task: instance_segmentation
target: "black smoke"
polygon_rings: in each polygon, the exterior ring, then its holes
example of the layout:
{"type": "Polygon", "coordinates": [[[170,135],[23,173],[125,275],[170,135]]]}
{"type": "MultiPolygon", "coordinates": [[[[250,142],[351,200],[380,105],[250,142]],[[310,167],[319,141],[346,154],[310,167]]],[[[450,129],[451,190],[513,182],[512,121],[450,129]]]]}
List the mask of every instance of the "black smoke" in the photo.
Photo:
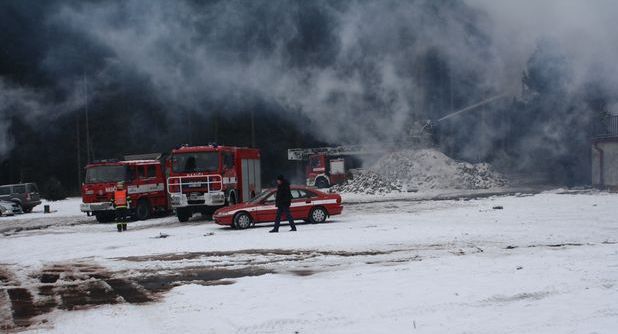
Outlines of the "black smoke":
{"type": "Polygon", "coordinates": [[[276,1],[16,1],[0,3],[0,138],[1,182],[34,180],[42,183],[53,175],[69,188],[78,185],[78,169],[90,160],[121,156],[128,153],[164,152],[181,143],[200,144],[213,142],[262,148],[266,179],[284,171],[291,173],[296,166],[286,162],[286,148],[330,144],[378,143],[391,146],[405,146],[418,131],[417,125],[500,93],[511,97],[439,124],[436,143],[450,155],[467,160],[492,161],[508,170],[543,172],[559,183],[588,183],[588,146],[598,114],[608,113],[617,98],[611,79],[590,73],[607,73],[608,60],[564,47],[569,34],[532,27],[521,34],[535,37],[533,41],[519,41],[512,22],[502,19],[494,3],[482,1],[276,1]]]}

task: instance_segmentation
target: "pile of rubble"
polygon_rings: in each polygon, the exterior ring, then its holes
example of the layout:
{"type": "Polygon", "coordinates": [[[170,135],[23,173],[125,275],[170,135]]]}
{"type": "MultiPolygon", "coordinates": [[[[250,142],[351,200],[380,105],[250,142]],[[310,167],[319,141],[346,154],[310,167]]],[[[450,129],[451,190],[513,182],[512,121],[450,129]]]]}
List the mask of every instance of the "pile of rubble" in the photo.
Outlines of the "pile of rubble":
{"type": "Polygon", "coordinates": [[[331,186],[331,191],[342,193],[376,194],[384,194],[394,192],[401,192],[402,190],[401,184],[394,182],[392,182],[379,174],[371,170],[357,169],[350,170],[351,175],[349,179],[342,184],[331,186]]]}
{"type": "Polygon", "coordinates": [[[451,189],[466,190],[499,188],[507,185],[507,180],[500,174],[493,170],[489,164],[485,163],[474,164],[455,161],[439,151],[431,149],[423,149],[419,150],[402,150],[385,155],[367,170],[357,170],[352,173],[352,178],[341,185],[335,186],[333,190],[339,192],[374,194],[383,193],[413,191],[446,190],[451,189]]]}

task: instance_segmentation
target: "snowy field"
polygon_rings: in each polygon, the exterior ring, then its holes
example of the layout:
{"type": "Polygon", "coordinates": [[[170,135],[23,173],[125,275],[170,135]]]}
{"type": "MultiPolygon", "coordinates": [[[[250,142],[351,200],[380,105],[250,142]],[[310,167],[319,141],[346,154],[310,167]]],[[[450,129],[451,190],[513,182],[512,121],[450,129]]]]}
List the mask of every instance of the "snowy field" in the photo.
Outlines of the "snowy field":
{"type": "Polygon", "coordinates": [[[81,198],[75,198],[77,197],[59,201],[52,201],[42,200],[41,204],[33,208],[32,212],[28,214],[19,215],[3,217],[0,217],[0,223],[18,220],[30,220],[42,218],[65,217],[75,217],[83,215],[79,206],[81,202],[81,198]],[[46,214],[44,212],[44,205],[50,205],[50,213],[46,214]]]}
{"type": "Polygon", "coordinates": [[[52,333],[615,333],[618,326],[618,195],[594,192],[551,192],[531,196],[515,195],[465,200],[417,200],[348,204],[342,214],[321,225],[301,224],[298,232],[267,233],[270,225],[237,232],[198,218],[181,225],[173,216],[129,224],[129,232],[119,234],[111,224],[99,224],[78,212],[76,199],[54,204],[59,212],[47,215],[40,213],[0,219],[0,285],[0,326],[8,331],[52,333]]]}

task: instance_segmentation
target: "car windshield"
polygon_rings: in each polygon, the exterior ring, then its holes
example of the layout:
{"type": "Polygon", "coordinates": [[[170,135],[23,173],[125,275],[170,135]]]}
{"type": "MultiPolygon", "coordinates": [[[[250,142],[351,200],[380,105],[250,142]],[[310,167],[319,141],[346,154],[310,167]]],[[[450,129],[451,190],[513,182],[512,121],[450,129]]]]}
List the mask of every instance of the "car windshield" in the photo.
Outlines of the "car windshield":
{"type": "Polygon", "coordinates": [[[270,195],[272,192],[272,190],[263,190],[261,193],[249,201],[250,202],[252,203],[256,203],[260,202],[270,195]]]}
{"type": "Polygon", "coordinates": [[[179,173],[201,172],[212,171],[218,171],[219,167],[219,156],[218,152],[195,152],[193,153],[187,153],[175,154],[172,159],[173,165],[173,171],[179,173]]]}
{"type": "Polygon", "coordinates": [[[126,181],[128,175],[128,171],[126,166],[118,165],[112,166],[98,166],[87,168],[86,172],[85,183],[109,183],[113,182],[126,181]]]}

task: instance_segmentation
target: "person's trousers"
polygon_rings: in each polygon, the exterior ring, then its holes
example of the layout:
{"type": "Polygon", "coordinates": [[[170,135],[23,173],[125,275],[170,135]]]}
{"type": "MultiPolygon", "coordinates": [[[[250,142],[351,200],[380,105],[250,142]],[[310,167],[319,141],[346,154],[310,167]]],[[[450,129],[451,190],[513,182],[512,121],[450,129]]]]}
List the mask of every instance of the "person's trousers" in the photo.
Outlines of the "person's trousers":
{"type": "Polygon", "coordinates": [[[278,207],[276,216],[275,221],[274,230],[278,230],[280,225],[281,217],[282,213],[285,213],[288,220],[291,228],[294,229],[296,228],[295,225],[293,218],[290,212],[290,207],[278,207]]]}
{"type": "Polygon", "coordinates": [[[125,230],[126,232],[127,228],[127,221],[129,220],[130,214],[129,210],[126,208],[117,208],[116,211],[116,220],[118,231],[125,230]]]}

